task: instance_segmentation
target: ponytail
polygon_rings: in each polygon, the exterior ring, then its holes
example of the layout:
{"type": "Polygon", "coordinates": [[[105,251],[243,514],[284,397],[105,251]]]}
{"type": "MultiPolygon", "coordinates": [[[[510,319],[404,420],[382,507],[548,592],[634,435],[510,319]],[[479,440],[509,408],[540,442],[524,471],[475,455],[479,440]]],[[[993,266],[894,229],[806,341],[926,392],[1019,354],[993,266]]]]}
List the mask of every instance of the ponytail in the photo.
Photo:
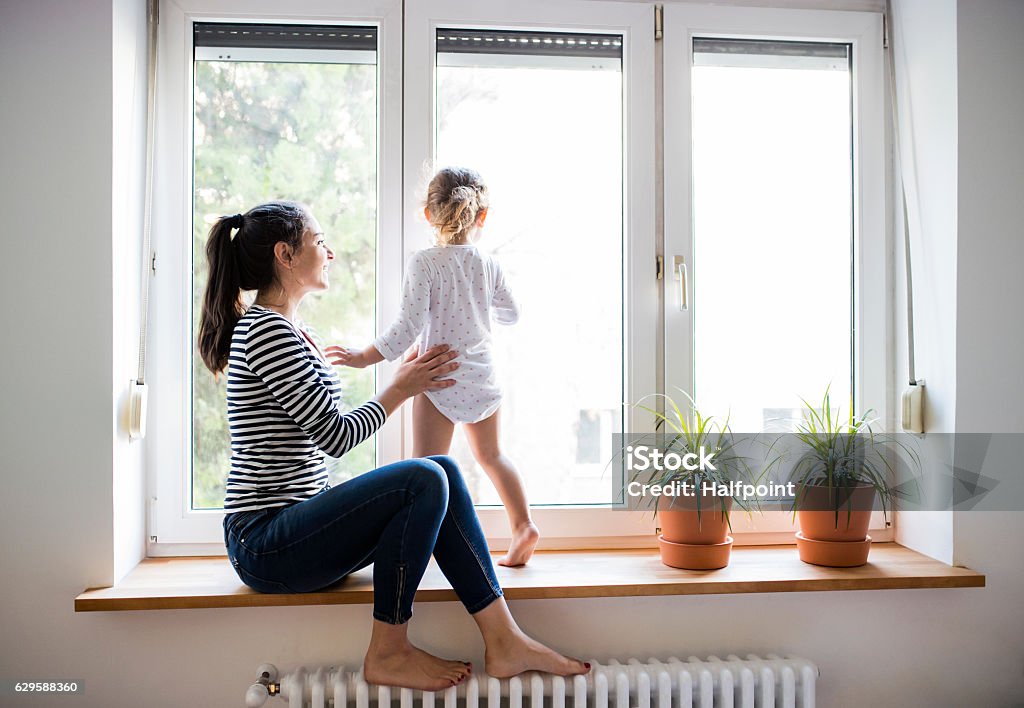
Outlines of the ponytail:
{"type": "Polygon", "coordinates": [[[206,248],[206,254],[209,267],[209,277],[203,301],[198,338],[198,348],[204,363],[216,376],[226,368],[232,333],[243,312],[242,308],[238,267],[230,232],[244,223],[244,218],[237,215],[233,217],[222,217],[211,228],[206,248]]]}
{"type": "Polygon", "coordinates": [[[206,248],[209,272],[199,325],[198,349],[204,363],[216,376],[226,368],[234,328],[244,313],[241,291],[265,290],[275,283],[274,247],[277,242],[285,242],[297,253],[301,248],[303,234],[307,226],[307,212],[303,206],[294,202],[276,201],[259,205],[245,213],[220,218],[210,230],[206,248]],[[232,239],[231,232],[236,229],[237,233],[232,239]]]}

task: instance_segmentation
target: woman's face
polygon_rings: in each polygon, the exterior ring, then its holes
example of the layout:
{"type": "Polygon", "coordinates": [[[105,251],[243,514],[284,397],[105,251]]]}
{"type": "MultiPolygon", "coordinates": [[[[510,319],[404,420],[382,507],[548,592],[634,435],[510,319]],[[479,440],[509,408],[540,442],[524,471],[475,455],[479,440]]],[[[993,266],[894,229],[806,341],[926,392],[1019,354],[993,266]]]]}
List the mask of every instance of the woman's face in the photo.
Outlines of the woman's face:
{"type": "Polygon", "coordinates": [[[302,245],[301,249],[293,256],[291,266],[292,276],[305,292],[324,290],[329,287],[328,271],[334,258],[334,253],[326,244],[325,237],[317,220],[311,215],[307,215],[307,227],[303,234],[302,245]]]}

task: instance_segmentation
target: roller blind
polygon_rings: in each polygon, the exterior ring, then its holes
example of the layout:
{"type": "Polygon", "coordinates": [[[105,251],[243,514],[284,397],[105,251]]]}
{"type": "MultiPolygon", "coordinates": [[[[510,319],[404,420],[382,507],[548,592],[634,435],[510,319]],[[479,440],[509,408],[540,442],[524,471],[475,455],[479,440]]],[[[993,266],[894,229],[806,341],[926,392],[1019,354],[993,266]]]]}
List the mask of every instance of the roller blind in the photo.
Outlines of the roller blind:
{"type": "Polygon", "coordinates": [[[195,23],[194,28],[194,60],[202,61],[355,64],[372,64],[376,62],[377,28],[372,26],[263,24],[255,23],[195,23]]]}
{"type": "Polygon", "coordinates": [[[780,68],[837,70],[846,71],[850,70],[851,54],[851,44],[820,42],[694,37],[693,42],[693,63],[697,66],[751,66],[780,68]]]}
{"type": "Polygon", "coordinates": [[[622,59],[622,35],[494,30],[439,29],[436,36],[438,54],[500,54],[504,55],[622,59]]]}
{"type": "Polygon", "coordinates": [[[194,28],[194,47],[290,49],[339,50],[375,51],[377,44],[377,28],[370,26],[305,25],[292,25],[220,23],[195,23],[194,28]]]}

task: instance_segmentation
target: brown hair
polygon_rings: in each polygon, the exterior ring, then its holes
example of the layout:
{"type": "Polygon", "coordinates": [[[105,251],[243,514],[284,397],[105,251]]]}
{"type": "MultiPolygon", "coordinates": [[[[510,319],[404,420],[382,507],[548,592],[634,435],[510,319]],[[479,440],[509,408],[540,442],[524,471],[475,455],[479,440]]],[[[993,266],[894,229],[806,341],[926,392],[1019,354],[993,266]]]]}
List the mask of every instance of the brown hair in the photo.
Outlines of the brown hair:
{"type": "Polygon", "coordinates": [[[276,277],[274,267],[274,245],[284,241],[297,253],[301,248],[303,234],[307,226],[307,212],[301,204],[285,201],[273,201],[256,206],[244,214],[221,217],[211,228],[206,246],[209,274],[203,301],[198,334],[198,349],[205,365],[216,375],[227,367],[231,339],[234,328],[244,311],[240,291],[265,290],[274,284],[276,277]],[[230,233],[237,229],[233,238],[230,233]]]}
{"type": "Polygon", "coordinates": [[[487,188],[479,174],[470,168],[446,167],[437,172],[428,185],[425,205],[429,212],[430,223],[436,229],[438,245],[447,245],[459,240],[471,230],[481,210],[488,208],[489,201],[487,188]]]}

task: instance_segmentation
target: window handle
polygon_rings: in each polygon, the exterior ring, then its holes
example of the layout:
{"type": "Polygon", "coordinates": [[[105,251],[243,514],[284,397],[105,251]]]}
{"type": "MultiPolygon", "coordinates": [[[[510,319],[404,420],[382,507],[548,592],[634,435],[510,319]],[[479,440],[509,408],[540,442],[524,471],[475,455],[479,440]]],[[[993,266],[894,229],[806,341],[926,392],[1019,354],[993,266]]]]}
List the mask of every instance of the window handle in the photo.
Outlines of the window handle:
{"type": "Polygon", "coordinates": [[[679,307],[680,311],[686,311],[688,308],[688,294],[687,296],[688,284],[687,269],[684,257],[676,255],[673,262],[674,267],[675,279],[680,284],[679,293],[679,307]]]}

